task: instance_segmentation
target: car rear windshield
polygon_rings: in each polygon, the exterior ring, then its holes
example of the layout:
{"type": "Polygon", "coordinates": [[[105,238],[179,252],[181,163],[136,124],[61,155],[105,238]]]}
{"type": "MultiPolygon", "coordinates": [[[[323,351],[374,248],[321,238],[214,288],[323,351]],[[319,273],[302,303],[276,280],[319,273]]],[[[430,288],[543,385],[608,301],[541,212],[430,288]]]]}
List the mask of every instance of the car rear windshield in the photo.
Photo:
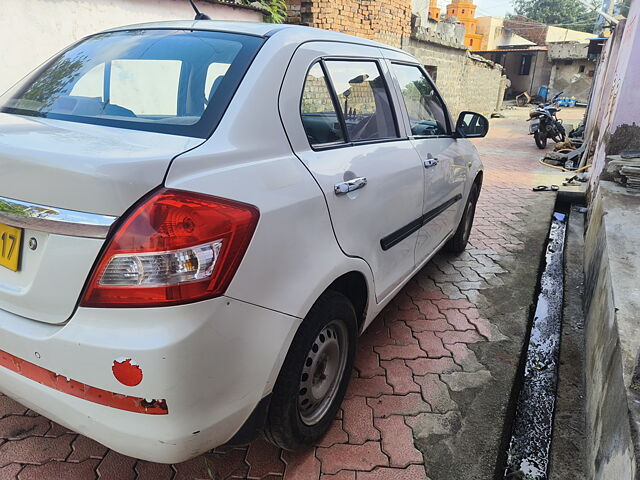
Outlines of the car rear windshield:
{"type": "Polygon", "coordinates": [[[204,138],[210,136],[220,120],[247,68],[263,42],[261,37],[221,32],[159,29],[155,30],[130,30],[98,34],[87,38],[55,57],[23,80],[0,98],[0,112],[42,117],[68,121],[204,138]]]}

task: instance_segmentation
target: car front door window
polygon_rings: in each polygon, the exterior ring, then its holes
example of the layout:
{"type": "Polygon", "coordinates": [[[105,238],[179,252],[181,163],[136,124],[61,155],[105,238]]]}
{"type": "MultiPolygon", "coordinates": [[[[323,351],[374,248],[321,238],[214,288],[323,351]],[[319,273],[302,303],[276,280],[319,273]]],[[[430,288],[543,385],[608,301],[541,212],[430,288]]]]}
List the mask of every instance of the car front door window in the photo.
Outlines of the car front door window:
{"type": "Polygon", "coordinates": [[[393,64],[393,70],[398,81],[410,121],[412,136],[434,136],[445,135],[449,134],[445,110],[440,99],[431,83],[424,73],[416,65],[393,64]]]}

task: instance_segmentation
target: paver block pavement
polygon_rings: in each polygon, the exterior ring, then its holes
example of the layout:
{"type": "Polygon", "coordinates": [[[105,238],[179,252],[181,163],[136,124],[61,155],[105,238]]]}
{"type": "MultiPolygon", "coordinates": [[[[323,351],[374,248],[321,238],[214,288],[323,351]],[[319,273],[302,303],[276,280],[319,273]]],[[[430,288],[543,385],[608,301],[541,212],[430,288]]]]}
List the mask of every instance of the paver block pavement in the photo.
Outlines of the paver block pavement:
{"type": "MultiPolygon", "coordinates": [[[[281,451],[260,439],[245,447],[223,448],[178,465],[161,465],[125,457],[40,416],[0,393],[0,479],[59,479],[69,480],[97,478],[112,480],[213,479],[314,480],[448,480],[437,463],[469,462],[469,449],[456,452],[444,449],[443,437],[455,442],[461,436],[469,435],[464,412],[479,398],[490,397],[498,382],[491,361],[484,352],[485,346],[512,342],[516,347],[521,338],[496,316],[526,311],[527,304],[504,301],[493,295],[495,305],[488,305],[485,296],[497,287],[506,298],[522,269],[518,262],[532,262],[527,237],[530,226],[527,219],[544,205],[547,209],[552,197],[530,191],[531,186],[542,182],[538,152],[522,126],[506,119],[493,120],[489,137],[476,141],[486,168],[473,231],[467,251],[457,256],[441,253],[428,263],[382,312],[360,339],[351,385],[338,417],[318,445],[296,453],[281,451]]],[[[498,352],[504,357],[504,365],[516,371],[518,355],[506,350],[498,352]]],[[[503,407],[502,399],[493,399],[496,411],[503,407]]],[[[455,480],[466,478],[462,473],[455,480]]]]}

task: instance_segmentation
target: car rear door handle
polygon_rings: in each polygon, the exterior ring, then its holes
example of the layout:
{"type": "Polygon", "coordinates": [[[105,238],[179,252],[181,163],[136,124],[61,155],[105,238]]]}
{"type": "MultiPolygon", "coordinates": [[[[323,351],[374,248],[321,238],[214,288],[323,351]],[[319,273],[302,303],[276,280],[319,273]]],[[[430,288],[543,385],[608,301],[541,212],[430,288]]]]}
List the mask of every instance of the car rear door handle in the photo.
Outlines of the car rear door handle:
{"type": "Polygon", "coordinates": [[[422,161],[425,168],[430,168],[436,166],[438,163],[438,159],[436,158],[429,158],[422,161]]]}
{"type": "Polygon", "coordinates": [[[334,185],[334,191],[336,195],[342,195],[347,193],[353,191],[363,188],[367,183],[366,177],[360,177],[338,183],[334,185]]]}

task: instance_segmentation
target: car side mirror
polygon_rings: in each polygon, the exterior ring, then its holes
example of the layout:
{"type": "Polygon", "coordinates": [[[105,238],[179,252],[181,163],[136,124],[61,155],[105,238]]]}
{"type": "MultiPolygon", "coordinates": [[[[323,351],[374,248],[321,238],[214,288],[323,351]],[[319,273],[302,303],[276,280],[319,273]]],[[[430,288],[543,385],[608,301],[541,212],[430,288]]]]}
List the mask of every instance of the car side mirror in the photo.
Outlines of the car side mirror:
{"type": "Polygon", "coordinates": [[[474,112],[466,111],[462,111],[459,116],[456,124],[455,135],[458,138],[480,138],[486,136],[489,128],[489,123],[486,117],[474,112]]]}

